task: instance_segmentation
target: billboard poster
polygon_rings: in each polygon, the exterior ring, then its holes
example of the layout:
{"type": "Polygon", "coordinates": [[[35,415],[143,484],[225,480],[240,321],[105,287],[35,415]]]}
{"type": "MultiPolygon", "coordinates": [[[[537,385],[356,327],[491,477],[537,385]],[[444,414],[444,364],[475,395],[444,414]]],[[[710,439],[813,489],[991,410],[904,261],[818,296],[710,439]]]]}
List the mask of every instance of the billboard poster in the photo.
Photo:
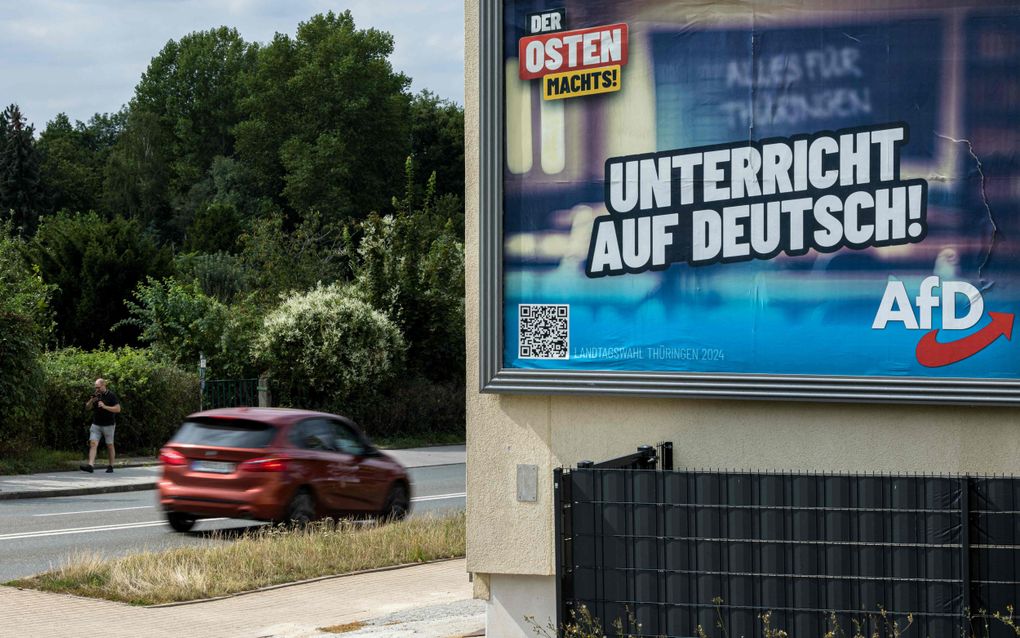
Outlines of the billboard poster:
{"type": "Polygon", "coordinates": [[[878,380],[1020,381],[1020,350],[1011,338],[1020,295],[1020,5],[1010,2],[963,2],[942,8],[924,0],[881,2],[711,3],[653,0],[505,0],[499,7],[500,149],[500,369],[550,373],[660,373],[668,375],[773,375],[878,380]]]}

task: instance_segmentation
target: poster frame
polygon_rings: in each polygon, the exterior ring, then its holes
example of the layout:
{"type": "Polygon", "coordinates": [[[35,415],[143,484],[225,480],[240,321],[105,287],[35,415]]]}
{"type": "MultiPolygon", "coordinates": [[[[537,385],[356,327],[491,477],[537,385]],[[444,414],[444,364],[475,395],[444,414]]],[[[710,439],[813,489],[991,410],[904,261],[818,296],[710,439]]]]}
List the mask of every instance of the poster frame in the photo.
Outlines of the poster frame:
{"type": "Polygon", "coordinates": [[[479,2],[479,100],[478,104],[479,178],[478,272],[479,278],[479,391],[483,393],[516,394],[618,395],[656,397],[870,403],[995,405],[1020,406],[1020,380],[1003,379],[794,375],[731,373],[587,371],[507,368],[503,358],[503,183],[504,111],[503,0],[479,2]]]}

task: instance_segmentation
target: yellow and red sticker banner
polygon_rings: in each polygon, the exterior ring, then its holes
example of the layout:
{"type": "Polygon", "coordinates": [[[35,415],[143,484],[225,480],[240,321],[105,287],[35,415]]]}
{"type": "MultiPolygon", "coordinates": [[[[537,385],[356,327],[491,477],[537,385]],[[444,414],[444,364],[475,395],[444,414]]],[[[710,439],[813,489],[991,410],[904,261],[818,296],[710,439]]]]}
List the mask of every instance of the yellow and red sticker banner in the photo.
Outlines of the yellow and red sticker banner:
{"type": "Polygon", "coordinates": [[[628,57],[628,26],[624,23],[611,25],[539,34],[521,38],[519,42],[519,75],[522,80],[543,79],[543,98],[551,100],[618,91],[621,87],[621,67],[626,65],[628,57]]]}
{"type": "Polygon", "coordinates": [[[553,100],[619,91],[621,87],[620,76],[621,65],[612,66],[547,75],[542,79],[543,85],[543,99],[548,100],[553,100]]]}

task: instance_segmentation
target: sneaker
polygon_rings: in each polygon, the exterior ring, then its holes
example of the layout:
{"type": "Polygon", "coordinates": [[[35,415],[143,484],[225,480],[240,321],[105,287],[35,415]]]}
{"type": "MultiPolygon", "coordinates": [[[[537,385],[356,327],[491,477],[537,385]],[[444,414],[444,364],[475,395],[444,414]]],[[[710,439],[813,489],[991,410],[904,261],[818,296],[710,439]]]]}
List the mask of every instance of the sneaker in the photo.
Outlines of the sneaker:
{"type": "Polygon", "coordinates": [[[108,465],[106,469],[106,473],[113,473],[114,471],[114,469],[112,465],[108,465]]]}
{"type": "Polygon", "coordinates": [[[89,473],[93,473],[94,472],[94,468],[93,466],[88,464],[83,463],[79,465],[79,469],[82,471],[89,473]]]}

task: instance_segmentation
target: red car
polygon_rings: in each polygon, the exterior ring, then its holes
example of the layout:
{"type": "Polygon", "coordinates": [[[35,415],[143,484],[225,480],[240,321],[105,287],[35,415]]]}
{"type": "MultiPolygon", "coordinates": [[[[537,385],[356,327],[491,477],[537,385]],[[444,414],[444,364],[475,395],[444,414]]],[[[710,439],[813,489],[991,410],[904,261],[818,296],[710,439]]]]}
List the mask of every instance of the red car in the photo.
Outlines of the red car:
{"type": "Polygon", "coordinates": [[[370,514],[399,519],[407,515],[410,502],[410,485],[405,467],[371,445],[355,424],[345,417],[313,411],[271,408],[233,408],[204,411],[189,416],[159,454],[163,470],[158,486],[160,502],[174,531],[188,532],[200,517],[226,517],[300,523],[326,516],[370,514]]]}

